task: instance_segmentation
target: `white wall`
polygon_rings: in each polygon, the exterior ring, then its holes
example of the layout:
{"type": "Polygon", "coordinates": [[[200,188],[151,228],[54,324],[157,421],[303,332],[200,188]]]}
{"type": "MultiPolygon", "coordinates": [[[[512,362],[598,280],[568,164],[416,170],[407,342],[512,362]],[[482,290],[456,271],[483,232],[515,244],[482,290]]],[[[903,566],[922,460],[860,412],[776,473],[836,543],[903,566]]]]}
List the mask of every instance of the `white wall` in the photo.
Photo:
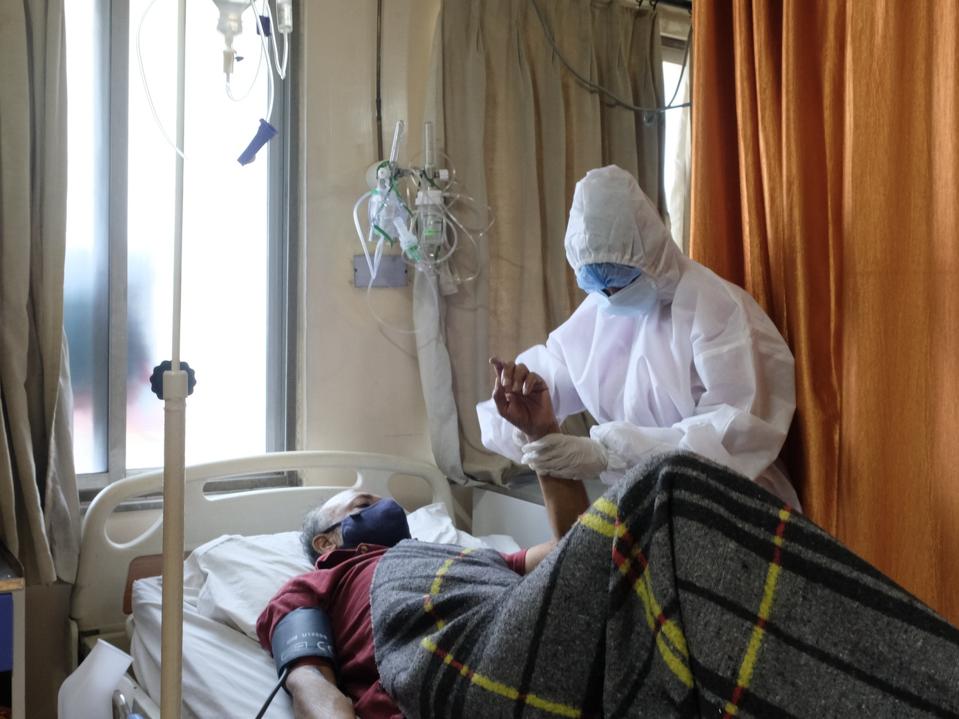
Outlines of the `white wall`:
{"type": "Polygon", "coordinates": [[[491,491],[475,490],[473,494],[472,515],[472,530],[475,535],[480,536],[491,534],[506,534],[512,536],[521,547],[530,547],[553,538],[552,532],[544,506],[491,491]]]}
{"type": "MultiPolygon", "coordinates": [[[[376,158],[375,116],[376,0],[337,1],[304,3],[303,93],[301,103],[303,183],[300,190],[303,203],[301,259],[304,274],[305,312],[301,320],[301,390],[297,415],[302,448],[377,451],[432,461],[415,349],[410,336],[381,329],[368,309],[364,290],[352,287],[352,256],[361,252],[352,221],[352,205],[366,189],[364,173],[376,158]]],[[[440,0],[392,0],[384,2],[382,78],[384,145],[387,154],[396,119],[406,120],[409,130],[403,159],[419,151],[424,98],[434,29],[440,0]]],[[[383,316],[403,328],[411,328],[411,288],[371,290],[372,303],[383,316]]]]}

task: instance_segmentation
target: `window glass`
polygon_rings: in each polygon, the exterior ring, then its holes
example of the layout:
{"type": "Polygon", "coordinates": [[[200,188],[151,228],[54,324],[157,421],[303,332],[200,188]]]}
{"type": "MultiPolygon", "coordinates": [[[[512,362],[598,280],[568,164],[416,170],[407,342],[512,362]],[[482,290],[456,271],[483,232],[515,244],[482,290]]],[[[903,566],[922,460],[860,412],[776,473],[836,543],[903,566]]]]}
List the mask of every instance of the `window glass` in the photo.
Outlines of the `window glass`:
{"type": "Polygon", "coordinates": [[[107,364],[105,356],[108,311],[107,236],[104,230],[106,202],[98,188],[102,186],[104,138],[97,130],[104,118],[98,31],[94,0],[71,0],[65,6],[70,35],[67,45],[68,135],[67,220],[64,298],[64,323],[68,338],[71,379],[74,395],[74,455],[77,473],[100,473],[107,469],[107,364]]]}
{"type": "MultiPolygon", "coordinates": [[[[196,371],[198,385],[187,401],[186,457],[188,464],[266,451],[266,395],[268,274],[267,149],[251,164],[241,167],[236,160],[256,132],[267,111],[269,69],[263,59],[251,12],[243,15],[244,33],[233,42],[241,58],[232,79],[233,96],[246,99],[236,103],[227,96],[221,58],[223,38],[216,30],[218,15],[215,3],[188,3],[187,31],[182,302],[180,357],[196,371]]],[[[148,380],[152,367],[171,357],[172,335],[175,152],[171,144],[176,125],[176,3],[155,3],[151,8],[148,0],[131,0],[128,189],[128,278],[127,465],[130,469],[161,466],[163,450],[163,404],[151,393],[148,380]],[[139,69],[138,51],[156,111],[155,119],[139,69]]]]}
{"type": "MultiPolygon", "coordinates": [[[[164,404],[149,391],[151,368],[171,356],[173,272],[175,153],[171,144],[176,122],[176,4],[133,0],[129,4],[128,118],[110,117],[111,57],[110,11],[97,0],[71,0],[67,5],[68,171],[64,322],[68,337],[74,398],[74,451],[78,475],[123,476],[129,470],[162,465],[164,404]],[[127,163],[129,180],[124,192],[109,192],[111,156],[127,163]],[[109,221],[114,203],[126,203],[127,228],[113,228],[118,243],[111,251],[109,221]],[[126,429],[115,422],[116,436],[110,436],[109,402],[126,400],[126,429]],[[111,310],[111,267],[127,280],[125,300],[120,292],[111,310]],[[127,368],[111,366],[111,342],[126,347],[127,368]],[[123,147],[109,129],[128,123],[128,144],[123,147]],[[112,458],[126,455],[126,467],[111,467],[112,458]],[[110,328],[121,330],[111,341],[110,328]]],[[[197,370],[197,391],[187,400],[187,461],[191,463],[261,452],[267,449],[267,332],[269,292],[268,148],[250,165],[240,166],[236,160],[268,114],[269,78],[251,11],[243,13],[244,32],[233,40],[238,58],[229,99],[222,67],[223,37],[217,31],[218,10],[213,2],[187,2],[185,179],[181,339],[181,357],[197,370]]]]}
{"type": "MultiPolygon", "coordinates": [[[[671,232],[674,240],[682,247],[684,230],[686,197],[688,190],[689,145],[688,140],[688,108],[670,110],[665,113],[666,121],[664,149],[664,185],[667,201],[667,207],[671,222],[671,232]]],[[[664,90],[667,103],[675,95],[672,104],[680,104],[688,101],[688,83],[689,67],[683,73],[681,64],[663,61],[664,90]],[[682,78],[677,93],[677,84],[682,73],[682,78]]]]}

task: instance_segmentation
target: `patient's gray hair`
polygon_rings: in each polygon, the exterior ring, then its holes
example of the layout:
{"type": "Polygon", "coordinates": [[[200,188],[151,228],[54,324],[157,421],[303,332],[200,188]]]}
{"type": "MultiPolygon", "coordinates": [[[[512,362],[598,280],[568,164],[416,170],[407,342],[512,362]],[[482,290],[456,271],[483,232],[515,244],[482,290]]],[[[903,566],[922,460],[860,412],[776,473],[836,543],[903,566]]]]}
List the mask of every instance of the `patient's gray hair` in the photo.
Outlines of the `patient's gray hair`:
{"type": "Polygon", "coordinates": [[[313,539],[318,535],[324,533],[335,523],[333,508],[328,508],[325,504],[311,510],[304,518],[300,537],[303,548],[310,560],[311,564],[315,563],[319,555],[313,546],[313,539]]]}

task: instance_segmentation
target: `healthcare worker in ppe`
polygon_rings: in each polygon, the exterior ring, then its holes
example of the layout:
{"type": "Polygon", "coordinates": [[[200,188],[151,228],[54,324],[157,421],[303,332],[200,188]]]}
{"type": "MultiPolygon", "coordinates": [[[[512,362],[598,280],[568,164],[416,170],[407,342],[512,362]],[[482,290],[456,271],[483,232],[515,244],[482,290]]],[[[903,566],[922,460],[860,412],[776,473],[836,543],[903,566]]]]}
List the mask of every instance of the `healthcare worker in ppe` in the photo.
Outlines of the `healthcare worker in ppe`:
{"type": "Polygon", "coordinates": [[[566,256],[586,297],[569,319],[549,334],[546,343],[522,352],[514,362],[494,361],[498,382],[512,384],[533,371],[545,380],[559,422],[586,409],[597,422],[587,438],[554,433],[532,442],[501,417],[491,399],[477,405],[483,445],[540,473],[573,479],[600,478],[608,484],[619,480],[625,471],[654,453],[675,449],[690,450],[747,476],[798,509],[798,498],[786,475],[775,465],[795,409],[794,364],[792,354],[771,320],[746,292],[680,253],[655,208],[630,174],[615,165],[590,171],[576,186],[565,241],[566,256]]]}

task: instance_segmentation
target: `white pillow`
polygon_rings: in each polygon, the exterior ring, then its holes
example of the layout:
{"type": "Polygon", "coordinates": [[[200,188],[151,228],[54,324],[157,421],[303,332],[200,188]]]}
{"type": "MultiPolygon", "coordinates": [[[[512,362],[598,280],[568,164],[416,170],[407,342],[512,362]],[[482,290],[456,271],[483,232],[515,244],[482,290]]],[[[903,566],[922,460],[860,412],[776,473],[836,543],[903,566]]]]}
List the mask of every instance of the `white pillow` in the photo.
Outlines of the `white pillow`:
{"type": "MultiPolygon", "coordinates": [[[[312,567],[301,545],[298,531],[249,536],[224,535],[196,548],[184,563],[184,589],[186,601],[194,606],[199,614],[236,628],[252,638],[256,638],[256,620],[269,601],[288,579],[309,571],[312,567]]],[[[519,547],[509,536],[493,535],[478,538],[455,528],[444,504],[437,503],[420,508],[408,515],[411,536],[422,541],[453,544],[475,548],[490,548],[506,553],[518,551],[519,547]]]]}
{"type": "Polygon", "coordinates": [[[456,528],[446,509],[446,505],[440,502],[422,507],[409,514],[407,518],[412,538],[435,543],[452,544],[472,548],[490,548],[505,553],[519,552],[520,546],[508,535],[489,535],[477,537],[456,528]]]}
{"type": "Polygon", "coordinates": [[[184,583],[200,581],[195,605],[199,614],[236,628],[252,638],[256,637],[255,625],[257,617],[272,597],[288,579],[309,571],[312,567],[301,546],[298,532],[293,531],[274,534],[248,536],[224,535],[196,549],[185,562],[184,583]]]}

